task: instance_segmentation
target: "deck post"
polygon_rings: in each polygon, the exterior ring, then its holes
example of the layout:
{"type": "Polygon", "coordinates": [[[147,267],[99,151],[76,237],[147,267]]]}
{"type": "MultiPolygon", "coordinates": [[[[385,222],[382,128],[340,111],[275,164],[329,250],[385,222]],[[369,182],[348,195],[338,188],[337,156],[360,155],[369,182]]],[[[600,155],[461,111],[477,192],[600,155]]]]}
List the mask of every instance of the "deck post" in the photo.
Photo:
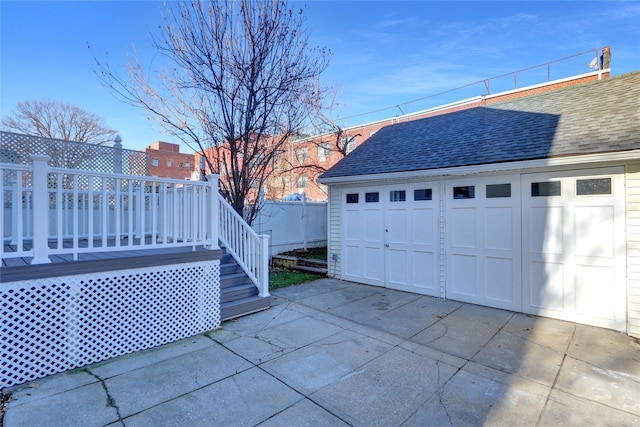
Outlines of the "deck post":
{"type": "MultiPolygon", "coordinates": [[[[49,205],[49,201],[47,180],[48,172],[48,162],[51,156],[45,155],[32,155],[30,157],[32,161],[33,208],[33,212],[42,213],[46,213],[44,217],[48,219],[49,205]]],[[[48,246],[48,220],[34,220],[33,225],[33,258],[30,264],[42,264],[51,262],[48,256],[49,249],[48,246]]]]}
{"type": "Polygon", "coordinates": [[[266,297],[270,296],[269,289],[269,235],[262,234],[258,236],[260,239],[260,251],[259,280],[260,285],[259,290],[259,297],[266,297]]]}
{"type": "MultiPolygon", "coordinates": [[[[18,181],[19,180],[15,179],[11,181],[11,193],[12,197],[11,222],[12,225],[10,245],[18,245],[18,232],[23,233],[22,222],[22,214],[21,203],[22,185],[20,182],[20,187],[18,187],[18,181]],[[18,211],[20,211],[20,215],[18,215],[18,211]]],[[[19,172],[18,175],[20,177],[20,181],[22,181],[22,176],[19,172]]]]}
{"type": "Polygon", "coordinates": [[[208,174],[206,177],[209,184],[209,192],[207,214],[207,227],[211,234],[209,234],[211,242],[207,248],[211,250],[215,250],[219,249],[219,214],[220,216],[219,207],[219,175],[213,174],[208,174]]]}

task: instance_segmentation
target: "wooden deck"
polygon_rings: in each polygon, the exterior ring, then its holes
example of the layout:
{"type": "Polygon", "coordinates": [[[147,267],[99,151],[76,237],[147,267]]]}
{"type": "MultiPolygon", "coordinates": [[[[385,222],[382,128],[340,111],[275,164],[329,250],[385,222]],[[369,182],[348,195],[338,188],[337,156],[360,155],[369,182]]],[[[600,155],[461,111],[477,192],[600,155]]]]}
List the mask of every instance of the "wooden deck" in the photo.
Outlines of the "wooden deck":
{"type": "MultiPolygon", "coordinates": [[[[191,247],[178,247],[135,249],[141,246],[138,238],[133,247],[127,246],[126,239],[121,240],[121,250],[113,250],[115,246],[115,239],[109,239],[107,246],[112,250],[106,251],[100,251],[101,242],[94,241],[94,248],[91,252],[79,253],[75,261],[72,254],[50,255],[51,263],[31,265],[32,257],[3,258],[0,270],[0,283],[21,280],[25,280],[64,275],[77,274],[134,268],[139,268],[177,263],[221,259],[221,250],[209,250],[201,246],[191,247]]],[[[15,246],[4,243],[4,252],[15,252],[15,246]]],[[[78,241],[81,247],[88,248],[88,241],[78,241]]],[[[70,248],[71,242],[64,241],[65,246],[70,248]]],[[[50,242],[50,248],[55,248],[55,242],[50,242]]]]}

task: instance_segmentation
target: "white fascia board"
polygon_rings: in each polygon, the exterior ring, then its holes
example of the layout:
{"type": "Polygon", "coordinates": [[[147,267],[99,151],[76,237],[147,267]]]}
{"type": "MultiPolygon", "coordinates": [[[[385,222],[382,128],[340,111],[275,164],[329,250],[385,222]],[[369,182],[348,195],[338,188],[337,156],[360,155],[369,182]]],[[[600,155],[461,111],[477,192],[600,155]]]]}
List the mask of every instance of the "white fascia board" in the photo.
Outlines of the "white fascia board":
{"type": "Polygon", "coordinates": [[[632,160],[640,160],[640,150],[631,150],[629,151],[591,154],[521,161],[496,163],[466,166],[398,172],[351,176],[339,177],[319,178],[317,182],[327,185],[358,183],[369,181],[381,181],[395,179],[407,179],[421,177],[459,176],[492,172],[502,172],[518,170],[537,169],[545,167],[556,167],[589,164],[609,162],[626,162],[632,160]]]}

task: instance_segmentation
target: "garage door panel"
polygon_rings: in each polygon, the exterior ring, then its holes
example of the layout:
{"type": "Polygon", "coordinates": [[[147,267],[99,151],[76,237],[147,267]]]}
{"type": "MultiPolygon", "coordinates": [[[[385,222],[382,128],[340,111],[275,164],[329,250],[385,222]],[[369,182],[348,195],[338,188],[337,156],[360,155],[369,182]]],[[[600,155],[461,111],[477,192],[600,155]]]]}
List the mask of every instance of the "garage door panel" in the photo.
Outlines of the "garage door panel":
{"type": "Polygon", "coordinates": [[[592,316],[611,320],[615,319],[615,294],[613,285],[615,282],[615,268],[611,267],[600,267],[588,265],[577,265],[575,269],[576,273],[576,281],[575,304],[576,313],[585,316],[592,316]]]}
{"type": "Polygon", "coordinates": [[[528,231],[530,244],[528,250],[533,253],[538,253],[562,255],[564,253],[563,234],[564,221],[563,220],[563,210],[562,206],[538,206],[529,209],[529,227],[528,231]]]}
{"type": "Polygon", "coordinates": [[[438,271],[438,266],[436,254],[432,252],[413,252],[413,274],[414,286],[427,290],[431,290],[431,294],[435,295],[438,288],[438,284],[436,280],[438,276],[434,273],[438,271]]]}
{"type": "Polygon", "coordinates": [[[383,252],[381,248],[366,247],[362,250],[364,257],[364,278],[376,282],[383,283],[384,267],[383,252]]]}
{"type": "Polygon", "coordinates": [[[476,248],[476,208],[472,207],[465,208],[453,208],[451,214],[451,222],[450,226],[452,230],[452,239],[451,246],[458,248],[476,248]]]}
{"type": "Polygon", "coordinates": [[[344,261],[344,274],[351,278],[363,277],[364,258],[360,246],[345,245],[344,261]]]}
{"type": "Polygon", "coordinates": [[[476,257],[474,256],[457,254],[452,256],[451,274],[452,280],[447,288],[452,290],[447,294],[455,298],[459,298],[465,296],[477,297],[477,289],[476,284],[477,272],[476,257]]]}
{"type": "Polygon", "coordinates": [[[485,280],[486,298],[496,301],[511,303],[515,301],[517,296],[513,285],[514,269],[513,260],[504,258],[495,258],[487,257],[485,260],[485,280]]]}
{"type": "Polygon", "coordinates": [[[407,210],[405,209],[400,210],[396,209],[387,211],[387,227],[389,235],[388,240],[389,244],[406,244],[408,241],[408,234],[407,229],[408,225],[407,218],[407,210]]]}
{"type": "Polygon", "coordinates": [[[362,212],[361,221],[363,229],[362,235],[365,242],[382,242],[384,238],[383,229],[383,217],[380,209],[367,209],[362,212]]]}
{"type": "Polygon", "coordinates": [[[391,250],[387,252],[389,264],[392,266],[387,273],[388,280],[390,284],[398,284],[403,285],[409,283],[409,278],[408,274],[411,267],[408,261],[408,255],[406,251],[401,251],[391,250]]]}
{"type": "Polygon", "coordinates": [[[433,209],[414,209],[412,212],[410,225],[411,233],[413,236],[413,243],[417,245],[428,245],[432,246],[436,243],[434,239],[435,237],[434,228],[433,224],[436,219],[435,213],[433,209]]]}
{"type": "Polygon", "coordinates": [[[353,240],[357,241],[362,240],[363,236],[364,225],[361,216],[360,211],[346,210],[344,215],[345,227],[344,238],[346,241],[353,240]]]}
{"type": "Polygon", "coordinates": [[[508,250],[514,250],[513,221],[514,213],[512,207],[488,207],[485,211],[485,225],[484,229],[485,233],[485,249],[508,250]]]}
{"type": "Polygon", "coordinates": [[[612,257],[615,255],[614,224],[614,210],[613,206],[576,206],[575,211],[575,254],[579,256],[600,257],[612,257]],[[599,236],[595,240],[593,236],[599,236]]]}
{"type": "Polygon", "coordinates": [[[564,284],[565,280],[564,267],[562,263],[546,262],[530,262],[530,276],[528,292],[529,300],[529,306],[535,308],[540,309],[562,311],[565,305],[564,298],[564,284]]]}

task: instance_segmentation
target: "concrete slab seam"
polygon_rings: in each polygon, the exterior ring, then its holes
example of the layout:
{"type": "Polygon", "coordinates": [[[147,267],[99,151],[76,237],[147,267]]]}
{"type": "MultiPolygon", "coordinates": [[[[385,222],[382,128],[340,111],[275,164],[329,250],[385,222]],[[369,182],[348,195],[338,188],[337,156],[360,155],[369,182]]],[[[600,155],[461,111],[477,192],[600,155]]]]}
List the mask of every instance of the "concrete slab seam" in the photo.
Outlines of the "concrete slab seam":
{"type": "Polygon", "coordinates": [[[551,398],[551,395],[556,386],[566,359],[568,351],[575,337],[576,329],[574,325],[571,337],[568,341],[567,345],[566,345],[562,359],[559,368],[556,373],[554,380],[550,388],[544,404],[540,412],[536,425],[540,425],[543,416],[545,412],[551,398]]]}
{"type": "Polygon", "coordinates": [[[105,393],[106,397],[106,406],[114,409],[118,418],[116,421],[121,423],[124,427],[124,423],[121,414],[120,409],[115,399],[111,395],[106,383],[104,379],[92,372],[88,369],[85,369],[85,372],[98,380],[101,386],[105,393]]]}

